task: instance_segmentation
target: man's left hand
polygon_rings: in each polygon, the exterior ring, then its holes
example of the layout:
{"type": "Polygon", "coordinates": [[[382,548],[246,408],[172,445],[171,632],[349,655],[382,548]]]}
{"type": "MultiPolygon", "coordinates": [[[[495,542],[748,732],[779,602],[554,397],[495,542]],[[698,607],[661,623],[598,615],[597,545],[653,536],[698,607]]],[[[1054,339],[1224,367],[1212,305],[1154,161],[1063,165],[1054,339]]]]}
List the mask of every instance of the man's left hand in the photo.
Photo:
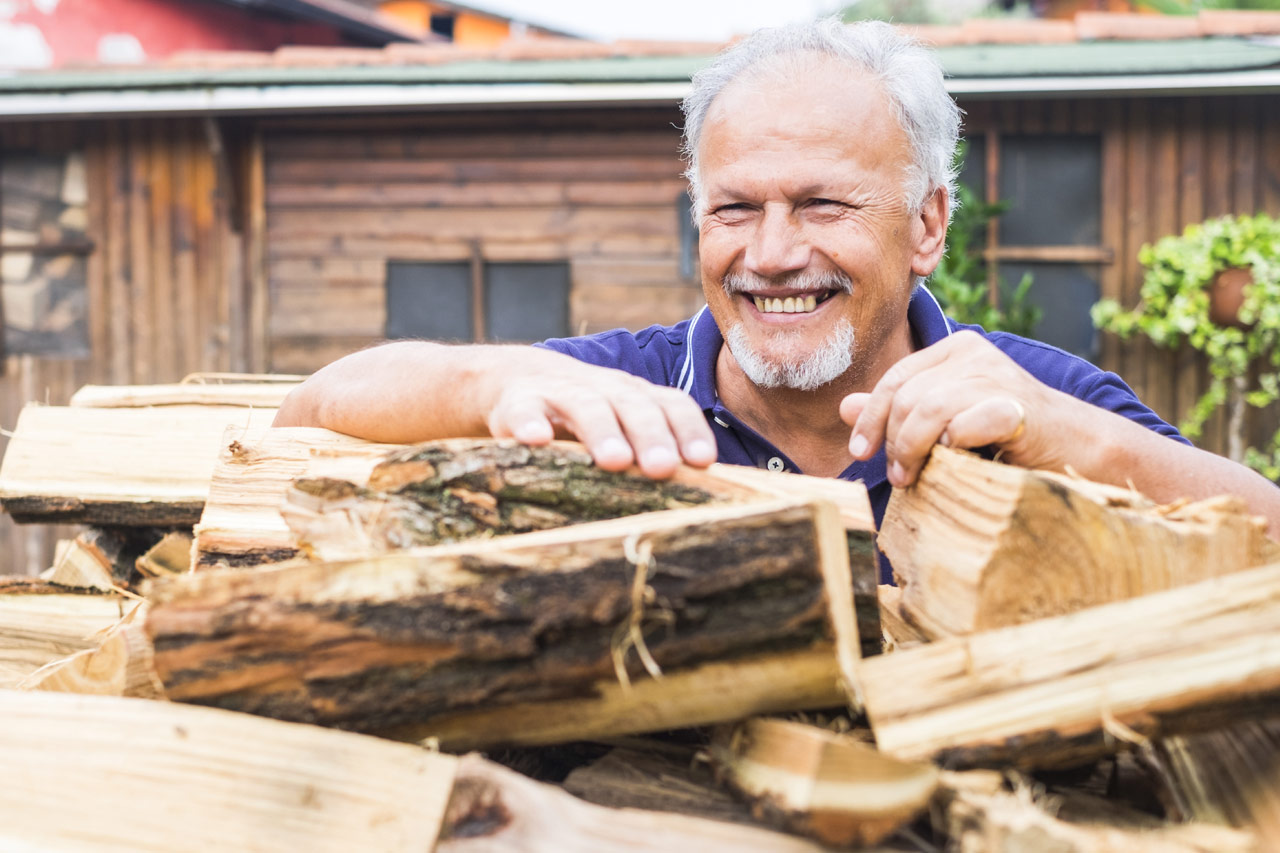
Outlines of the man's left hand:
{"type": "Polygon", "coordinates": [[[1040,382],[978,333],[963,330],[894,364],[870,393],[853,393],[840,402],[840,416],[853,427],[849,450],[857,460],[869,459],[884,442],[889,483],[901,487],[914,482],[934,443],[960,448],[997,446],[1007,460],[1026,467],[1061,468],[1061,441],[1071,441],[1053,424],[1062,420],[1064,397],[1040,382]]]}

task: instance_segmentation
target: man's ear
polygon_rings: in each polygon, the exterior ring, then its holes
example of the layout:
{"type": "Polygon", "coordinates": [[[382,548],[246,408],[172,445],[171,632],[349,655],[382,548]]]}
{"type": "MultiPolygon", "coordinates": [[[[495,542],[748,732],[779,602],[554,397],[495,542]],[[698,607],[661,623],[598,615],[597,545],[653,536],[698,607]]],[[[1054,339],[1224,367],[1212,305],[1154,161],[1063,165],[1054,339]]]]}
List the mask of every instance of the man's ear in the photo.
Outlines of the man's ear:
{"type": "Polygon", "coordinates": [[[938,187],[922,206],[913,225],[913,230],[919,235],[916,241],[911,261],[912,272],[918,276],[926,277],[934,271],[944,253],[949,207],[949,193],[945,187],[938,187]]]}

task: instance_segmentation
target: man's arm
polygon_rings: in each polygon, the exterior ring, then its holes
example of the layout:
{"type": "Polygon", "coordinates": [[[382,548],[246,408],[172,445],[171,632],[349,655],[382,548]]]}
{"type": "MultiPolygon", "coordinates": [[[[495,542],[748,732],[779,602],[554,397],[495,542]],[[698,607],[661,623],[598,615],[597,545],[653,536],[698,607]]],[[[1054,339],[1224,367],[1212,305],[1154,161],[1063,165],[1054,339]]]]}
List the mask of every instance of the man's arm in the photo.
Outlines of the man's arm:
{"type": "Polygon", "coordinates": [[[886,447],[889,481],[897,487],[913,483],[934,443],[966,448],[996,445],[1006,461],[1029,468],[1074,472],[1088,479],[1136,489],[1159,503],[1234,493],[1247,501],[1252,511],[1267,518],[1271,537],[1280,539],[1280,488],[1243,465],[1164,437],[1123,417],[1044,385],[980,335],[963,331],[903,359],[888,371],[870,394],[852,394],[841,403],[841,417],[853,427],[849,447],[855,458],[868,459],[883,442],[886,447]]]}
{"type": "Polygon", "coordinates": [[[648,477],[668,477],[682,460],[702,467],[716,460],[715,440],[699,407],[683,392],[653,384],[619,370],[586,364],[563,354],[528,346],[450,345],[411,341],[388,344],[353,354],[324,367],[286,397],[273,425],[321,427],[375,441],[406,443],[449,437],[490,435],[513,438],[530,445],[544,445],[558,435],[582,440],[601,468],[619,471],[635,462],[648,477]]]}

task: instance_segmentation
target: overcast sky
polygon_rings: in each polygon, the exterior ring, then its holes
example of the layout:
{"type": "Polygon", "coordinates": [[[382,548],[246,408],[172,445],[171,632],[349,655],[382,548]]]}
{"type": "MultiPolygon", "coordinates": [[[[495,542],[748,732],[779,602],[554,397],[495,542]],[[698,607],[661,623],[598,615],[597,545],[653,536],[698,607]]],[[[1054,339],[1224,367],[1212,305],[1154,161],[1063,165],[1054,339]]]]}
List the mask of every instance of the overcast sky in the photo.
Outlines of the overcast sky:
{"type": "Polygon", "coordinates": [[[465,0],[466,5],[497,12],[585,36],[602,39],[639,38],[719,40],[763,26],[813,18],[846,5],[849,0],[691,0],[465,0]]]}

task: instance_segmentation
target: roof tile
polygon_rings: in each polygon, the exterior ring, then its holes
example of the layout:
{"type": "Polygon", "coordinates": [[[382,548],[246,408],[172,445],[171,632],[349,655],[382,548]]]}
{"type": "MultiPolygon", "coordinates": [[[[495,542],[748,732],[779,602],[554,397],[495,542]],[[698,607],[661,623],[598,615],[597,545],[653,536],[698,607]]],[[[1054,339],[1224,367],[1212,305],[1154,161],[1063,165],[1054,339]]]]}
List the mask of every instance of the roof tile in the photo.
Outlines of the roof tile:
{"type": "Polygon", "coordinates": [[[1121,40],[1142,40],[1196,38],[1201,34],[1199,20],[1193,16],[1091,12],[1079,12],[1073,17],[1077,35],[1080,40],[1116,39],[1121,40]]]}
{"type": "Polygon", "coordinates": [[[1076,31],[1073,22],[1062,20],[974,18],[964,21],[961,29],[973,44],[1038,44],[1072,42],[1076,40],[1076,31]]]}
{"type": "Polygon", "coordinates": [[[1227,36],[1261,35],[1280,34],[1280,12],[1264,11],[1218,10],[1214,11],[1200,11],[1198,17],[1201,33],[1205,35],[1227,36]]]}

